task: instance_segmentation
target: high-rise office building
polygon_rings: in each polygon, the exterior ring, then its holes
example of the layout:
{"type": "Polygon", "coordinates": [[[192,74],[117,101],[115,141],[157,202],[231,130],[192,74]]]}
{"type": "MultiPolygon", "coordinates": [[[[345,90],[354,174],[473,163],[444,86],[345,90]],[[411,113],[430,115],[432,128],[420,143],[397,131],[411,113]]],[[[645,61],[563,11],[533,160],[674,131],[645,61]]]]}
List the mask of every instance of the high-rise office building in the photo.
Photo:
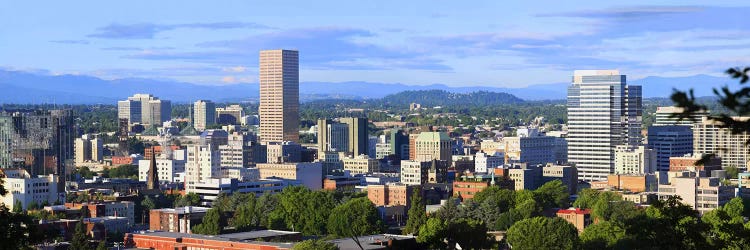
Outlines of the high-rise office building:
{"type": "Polygon", "coordinates": [[[93,138],[89,135],[85,135],[80,138],[75,138],[74,145],[75,163],[79,164],[84,162],[89,161],[99,162],[103,160],[103,140],[99,138],[93,138]]]}
{"type": "Polygon", "coordinates": [[[322,159],[326,152],[349,152],[349,134],[349,127],[345,124],[333,122],[332,120],[326,119],[319,119],[317,124],[318,130],[318,158],[322,159]]]}
{"type": "Polygon", "coordinates": [[[244,109],[239,105],[233,104],[235,105],[230,105],[223,108],[215,108],[216,122],[220,124],[229,125],[236,125],[241,124],[243,115],[244,117],[244,109]]]}
{"type": "Polygon", "coordinates": [[[693,153],[693,132],[691,126],[671,125],[664,125],[662,126],[651,126],[648,128],[647,141],[647,147],[656,151],[657,157],[657,171],[668,171],[670,162],[669,157],[675,157],[682,156],[693,153]]]}
{"type": "Polygon", "coordinates": [[[216,114],[216,110],[215,105],[212,101],[204,100],[197,100],[193,105],[194,114],[193,115],[193,127],[198,130],[205,130],[209,126],[215,124],[216,114]]]}
{"type": "Polygon", "coordinates": [[[135,94],[126,100],[118,102],[118,118],[127,118],[131,126],[134,124],[139,123],[147,127],[150,126],[160,126],[163,122],[171,120],[171,102],[167,100],[162,100],[150,94],[135,94]]]}
{"type": "Polygon", "coordinates": [[[698,111],[691,115],[689,119],[681,119],[675,115],[683,112],[685,110],[680,107],[666,106],[668,107],[657,107],[655,114],[655,119],[654,126],[677,125],[691,126],[696,123],[700,123],[703,116],[709,115],[707,111],[698,111]]]}
{"type": "Polygon", "coordinates": [[[21,167],[27,170],[31,176],[53,174],[61,176],[66,175],[66,166],[70,166],[74,157],[74,122],[71,110],[50,110],[46,111],[40,110],[21,110],[14,112],[0,113],[0,136],[11,140],[0,140],[0,155],[5,159],[0,159],[0,162],[11,163],[0,167],[5,168],[21,167]]]}
{"type": "Polygon", "coordinates": [[[133,100],[127,99],[129,100],[118,101],[118,119],[127,119],[130,125],[137,123],[141,123],[142,115],[142,109],[141,111],[142,106],[141,101],[137,100],[133,100]]]}
{"type": "MultiPolygon", "coordinates": [[[[720,123],[708,119],[704,116],[701,121],[693,125],[693,146],[695,154],[715,154],[722,159],[722,167],[734,166],[740,168],[746,168],[750,163],[750,151],[747,146],[746,142],[750,141],[750,134],[746,133],[738,134],[733,134],[729,128],[723,128],[720,123]]],[[[750,119],[750,117],[732,117],[736,120],[745,120],[750,119]]]]}
{"type": "Polygon", "coordinates": [[[402,160],[409,159],[409,136],[402,129],[398,129],[391,130],[389,145],[391,154],[396,155],[396,159],[400,159],[402,160]]]}
{"type": "Polygon", "coordinates": [[[507,137],[503,138],[503,147],[505,156],[509,161],[527,163],[533,166],[556,162],[555,151],[555,146],[556,138],[551,136],[546,136],[535,128],[518,128],[516,137],[507,137]]]}
{"type": "Polygon", "coordinates": [[[437,160],[446,161],[450,164],[452,160],[451,155],[451,144],[450,137],[444,132],[421,132],[415,141],[415,156],[417,161],[426,161],[437,160]]]}
{"type": "Polygon", "coordinates": [[[347,151],[351,153],[353,156],[357,156],[369,153],[368,152],[368,122],[367,118],[353,117],[347,117],[343,118],[340,118],[340,122],[348,126],[348,147],[347,151]]]}
{"type": "Polygon", "coordinates": [[[614,170],[615,148],[619,145],[626,145],[639,146],[641,139],[640,135],[642,106],[641,87],[627,84],[625,75],[620,75],[618,70],[576,70],[571,84],[568,88],[568,97],[567,101],[568,113],[568,162],[573,164],[577,167],[579,179],[587,181],[604,181],[614,170]]]}
{"type": "Polygon", "coordinates": [[[288,50],[263,50],[260,53],[259,81],[260,79],[260,103],[259,107],[260,123],[260,137],[262,142],[299,141],[299,60],[298,51],[288,50]]]}

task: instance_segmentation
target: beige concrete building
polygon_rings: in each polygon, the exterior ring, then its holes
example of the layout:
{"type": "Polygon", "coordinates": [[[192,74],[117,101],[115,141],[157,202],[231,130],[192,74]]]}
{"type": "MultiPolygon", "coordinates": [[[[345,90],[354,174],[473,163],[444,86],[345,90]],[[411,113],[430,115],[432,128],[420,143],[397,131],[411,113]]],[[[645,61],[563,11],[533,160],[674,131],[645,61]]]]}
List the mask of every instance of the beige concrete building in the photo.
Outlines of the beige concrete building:
{"type": "Polygon", "coordinates": [[[162,100],[150,94],[136,94],[123,101],[118,101],[118,118],[125,118],[129,119],[129,125],[136,123],[140,123],[147,127],[150,126],[161,126],[163,122],[171,120],[171,102],[167,100],[162,100]]]}
{"type": "Polygon", "coordinates": [[[201,131],[205,130],[208,126],[215,124],[216,114],[216,110],[215,105],[212,101],[204,100],[199,100],[193,103],[193,108],[194,112],[193,119],[193,127],[198,130],[201,131]]]}
{"type": "Polygon", "coordinates": [[[256,165],[259,171],[260,179],[278,178],[290,180],[297,180],[303,185],[313,190],[320,190],[323,186],[323,176],[322,163],[318,162],[312,163],[260,163],[256,165]]]}
{"type": "MultiPolygon", "coordinates": [[[[750,151],[745,143],[750,139],[750,134],[732,134],[730,130],[726,128],[721,128],[719,123],[710,121],[704,116],[701,121],[693,125],[693,146],[695,154],[710,154],[715,153],[722,161],[722,167],[734,166],[739,168],[748,167],[750,159],[750,151]]],[[[735,120],[745,120],[750,119],[750,117],[734,117],[735,120]]]]}
{"type": "Polygon", "coordinates": [[[260,123],[260,137],[262,142],[299,141],[299,58],[298,51],[290,50],[263,50],[260,53],[259,81],[260,79],[260,103],[259,107],[260,123]]]}
{"type": "Polygon", "coordinates": [[[616,146],[615,155],[615,174],[646,174],[655,172],[657,168],[657,155],[655,150],[646,148],[647,147],[641,146],[635,147],[627,145],[616,146]]]}
{"type": "Polygon", "coordinates": [[[657,107],[655,114],[655,119],[654,126],[677,125],[682,125],[691,126],[696,123],[700,123],[704,116],[708,115],[708,112],[702,111],[698,111],[692,115],[690,119],[682,119],[682,120],[678,117],[672,117],[675,115],[683,112],[685,110],[682,107],[666,106],[664,107],[657,107]]]}
{"type": "Polygon", "coordinates": [[[80,138],[76,138],[74,142],[74,159],[76,164],[84,163],[89,161],[98,162],[103,161],[103,140],[98,138],[92,138],[86,135],[80,138]]]}
{"type": "Polygon", "coordinates": [[[342,159],[343,165],[343,169],[350,171],[351,174],[365,174],[379,171],[379,160],[370,158],[366,155],[361,155],[351,158],[347,157],[342,159]]]}
{"type": "Polygon", "coordinates": [[[682,199],[682,203],[689,205],[702,214],[725,204],[735,197],[734,192],[734,187],[730,186],[723,186],[720,182],[718,178],[712,177],[696,177],[694,172],[683,172],[679,175],[668,179],[669,184],[659,185],[659,199],[666,199],[670,196],[678,196],[682,199]]]}
{"type": "Polygon", "coordinates": [[[367,118],[350,117],[339,118],[339,122],[347,125],[348,129],[348,149],[347,151],[352,155],[356,156],[364,154],[368,154],[368,122],[367,118]]]}
{"type": "Polygon", "coordinates": [[[29,205],[34,203],[38,205],[49,204],[53,204],[57,202],[65,202],[64,193],[58,193],[58,188],[59,177],[52,174],[47,175],[31,176],[25,169],[11,169],[9,168],[0,170],[2,176],[3,185],[7,191],[6,195],[2,197],[2,201],[9,210],[13,210],[16,202],[20,202],[22,210],[27,210],[29,205]]]}
{"type": "Polygon", "coordinates": [[[547,136],[544,135],[534,128],[519,128],[517,131],[518,136],[514,137],[507,137],[503,138],[503,147],[506,158],[510,161],[516,162],[527,163],[530,165],[541,165],[555,162],[555,137],[547,136]]]}
{"type": "Polygon", "coordinates": [[[434,159],[438,160],[451,162],[451,142],[449,136],[444,132],[421,132],[415,141],[415,161],[430,161],[434,159]]]}

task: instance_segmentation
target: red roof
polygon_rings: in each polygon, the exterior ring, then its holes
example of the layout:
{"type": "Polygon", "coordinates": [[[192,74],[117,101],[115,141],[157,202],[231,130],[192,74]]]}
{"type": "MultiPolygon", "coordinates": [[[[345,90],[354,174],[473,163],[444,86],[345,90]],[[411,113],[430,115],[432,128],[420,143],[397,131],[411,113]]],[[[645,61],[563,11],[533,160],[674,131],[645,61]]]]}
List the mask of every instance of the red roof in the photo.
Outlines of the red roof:
{"type": "Polygon", "coordinates": [[[561,209],[557,211],[557,214],[589,214],[591,213],[591,209],[584,209],[577,208],[573,209],[561,209]]]}

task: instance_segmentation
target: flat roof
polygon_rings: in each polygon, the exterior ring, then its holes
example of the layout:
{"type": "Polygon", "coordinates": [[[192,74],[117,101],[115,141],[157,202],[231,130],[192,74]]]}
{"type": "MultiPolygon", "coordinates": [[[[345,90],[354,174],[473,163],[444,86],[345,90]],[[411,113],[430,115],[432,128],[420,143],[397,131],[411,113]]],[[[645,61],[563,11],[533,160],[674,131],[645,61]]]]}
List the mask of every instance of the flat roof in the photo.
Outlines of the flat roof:
{"type": "Polygon", "coordinates": [[[298,232],[288,231],[274,230],[258,230],[256,231],[242,232],[227,234],[222,234],[217,236],[219,237],[234,240],[240,241],[241,240],[247,240],[260,238],[280,236],[301,234],[298,232]]]}
{"type": "MultiPolygon", "coordinates": [[[[415,238],[410,236],[383,234],[377,235],[370,235],[357,237],[365,250],[382,249],[387,249],[387,244],[389,239],[401,240],[415,238]]],[[[337,245],[339,249],[359,249],[359,247],[352,238],[341,238],[327,241],[337,245]]]]}

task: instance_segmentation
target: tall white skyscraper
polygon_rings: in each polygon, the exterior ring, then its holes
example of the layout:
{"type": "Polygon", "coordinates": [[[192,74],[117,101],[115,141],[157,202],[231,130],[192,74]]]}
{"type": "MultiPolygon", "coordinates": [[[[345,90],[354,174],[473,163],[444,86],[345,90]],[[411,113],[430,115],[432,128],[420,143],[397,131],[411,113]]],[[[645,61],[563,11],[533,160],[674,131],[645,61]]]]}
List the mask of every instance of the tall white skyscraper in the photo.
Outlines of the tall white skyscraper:
{"type": "Polygon", "coordinates": [[[118,118],[128,118],[129,125],[136,123],[140,123],[146,126],[152,126],[150,125],[160,126],[163,122],[171,120],[171,102],[167,100],[162,100],[150,94],[135,94],[126,100],[118,102],[118,118]]]}
{"type": "Polygon", "coordinates": [[[576,164],[579,180],[592,181],[606,180],[608,174],[614,173],[616,147],[622,145],[639,146],[641,142],[642,101],[641,86],[627,85],[625,75],[620,75],[618,70],[576,70],[573,75],[572,83],[568,88],[568,97],[567,101],[568,113],[568,162],[576,164]]]}
{"type": "Polygon", "coordinates": [[[264,50],[260,52],[260,67],[259,71],[260,89],[260,103],[259,107],[260,123],[260,138],[263,143],[269,142],[298,141],[299,137],[299,64],[298,51],[290,50],[264,50]]]}
{"type": "Polygon", "coordinates": [[[209,126],[215,124],[216,114],[216,110],[215,105],[212,101],[204,100],[199,100],[194,103],[193,107],[194,111],[193,124],[194,128],[201,131],[206,129],[209,126]]]}

